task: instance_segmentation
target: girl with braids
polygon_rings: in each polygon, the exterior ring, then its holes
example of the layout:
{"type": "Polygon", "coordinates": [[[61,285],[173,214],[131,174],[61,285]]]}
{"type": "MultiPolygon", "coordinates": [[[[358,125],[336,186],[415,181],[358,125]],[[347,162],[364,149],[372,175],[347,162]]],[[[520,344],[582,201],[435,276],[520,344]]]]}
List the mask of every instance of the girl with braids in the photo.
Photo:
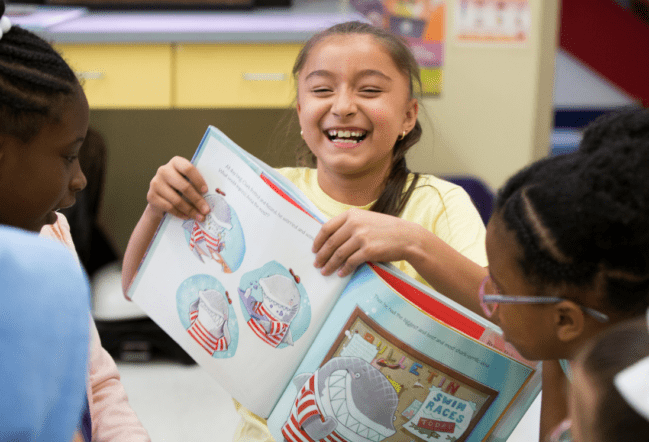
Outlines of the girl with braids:
{"type": "MultiPolygon", "coordinates": [[[[415,96],[420,82],[418,66],[410,50],[400,39],[385,31],[360,22],[350,22],[336,25],[312,37],[298,55],[293,71],[297,84],[296,110],[304,141],[316,160],[316,168],[288,168],[279,170],[301,189],[329,219],[314,240],[315,265],[327,276],[335,272],[344,277],[365,261],[391,262],[411,276],[427,282],[441,292],[474,298],[475,309],[480,309],[475,294],[485,273],[484,226],[468,195],[460,187],[431,176],[410,173],[405,163],[405,152],[420,139],[421,127],[417,119],[419,107],[415,96]]],[[[177,157],[159,169],[150,186],[147,207],[130,239],[124,259],[123,282],[126,290],[164,213],[168,212],[184,219],[203,220],[209,209],[201,195],[208,190],[200,174],[187,160],[177,157]]],[[[272,440],[264,421],[239,406],[243,419],[235,437],[241,441],[272,440]]]]}
{"type": "MultiPolygon", "coordinates": [[[[649,305],[649,150],[649,110],[626,109],[600,118],[586,128],[579,150],[573,153],[541,160],[513,176],[499,192],[494,213],[487,227],[486,245],[489,262],[489,274],[481,284],[480,295],[486,316],[492,318],[502,329],[505,337],[525,358],[543,361],[543,386],[541,424],[541,441],[555,429],[569,428],[568,421],[560,424],[567,415],[566,387],[570,377],[570,362],[589,339],[616,323],[644,312],[649,305]]],[[[565,440],[570,437],[567,430],[562,438],[557,436],[554,440],[565,440]]]]}
{"type": "MultiPolygon", "coordinates": [[[[79,166],[78,155],[88,129],[89,107],[83,90],[71,68],[51,46],[33,33],[11,25],[7,17],[2,17],[0,40],[0,224],[37,232],[62,242],[76,255],[66,218],[57,211],[75,204],[75,194],[85,187],[86,179],[79,166]]],[[[91,336],[87,386],[87,406],[80,425],[84,440],[119,441],[150,441],[149,437],[130,407],[114,361],[101,345],[96,328],[91,318],[91,336]]],[[[4,3],[0,3],[0,15],[4,14],[4,3]]]]}

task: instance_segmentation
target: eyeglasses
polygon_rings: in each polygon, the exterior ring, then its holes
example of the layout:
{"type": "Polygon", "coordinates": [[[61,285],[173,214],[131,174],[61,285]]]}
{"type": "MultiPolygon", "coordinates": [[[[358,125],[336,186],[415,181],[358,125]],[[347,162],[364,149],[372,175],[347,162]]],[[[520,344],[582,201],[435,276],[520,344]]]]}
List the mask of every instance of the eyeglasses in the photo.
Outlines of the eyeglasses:
{"type": "MultiPolygon", "coordinates": [[[[498,304],[550,304],[566,301],[575,302],[565,298],[538,296],[513,296],[500,294],[500,291],[488,274],[482,281],[479,290],[479,295],[480,303],[486,316],[489,318],[494,314],[498,304]],[[497,294],[485,294],[485,285],[490,279],[497,294]]],[[[605,314],[591,308],[577,304],[585,313],[591,316],[596,320],[603,323],[609,321],[609,317],[605,314]]]]}

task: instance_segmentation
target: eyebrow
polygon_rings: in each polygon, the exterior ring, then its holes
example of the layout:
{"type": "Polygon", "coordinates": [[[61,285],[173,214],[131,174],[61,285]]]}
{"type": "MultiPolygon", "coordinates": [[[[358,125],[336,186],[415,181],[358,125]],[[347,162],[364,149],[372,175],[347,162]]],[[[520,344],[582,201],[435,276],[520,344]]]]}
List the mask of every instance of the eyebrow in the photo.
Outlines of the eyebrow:
{"type": "MultiPolygon", "coordinates": [[[[377,76],[391,82],[392,78],[386,75],[382,72],[378,70],[371,69],[367,69],[359,72],[355,77],[359,77],[377,76]]],[[[332,72],[325,70],[315,70],[308,74],[304,79],[307,80],[313,77],[321,77],[332,78],[335,76],[332,72]]]]}

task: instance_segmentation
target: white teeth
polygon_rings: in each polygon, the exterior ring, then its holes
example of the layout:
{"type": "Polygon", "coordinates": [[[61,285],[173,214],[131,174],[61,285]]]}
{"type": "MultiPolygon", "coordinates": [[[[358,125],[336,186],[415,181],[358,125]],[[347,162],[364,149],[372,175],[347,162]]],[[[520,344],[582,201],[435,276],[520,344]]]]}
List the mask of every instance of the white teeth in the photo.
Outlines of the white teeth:
{"type": "Polygon", "coordinates": [[[365,135],[366,131],[360,131],[340,130],[332,129],[327,131],[328,135],[331,137],[336,137],[337,141],[349,141],[343,139],[347,139],[351,137],[355,138],[359,138],[365,135]]]}
{"type": "Polygon", "coordinates": [[[368,132],[362,131],[344,130],[332,129],[328,129],[327,133],[331,139],[337,143],[347,143],[352,144],[360,142],[358,139],[364,136],[368,132]]]}

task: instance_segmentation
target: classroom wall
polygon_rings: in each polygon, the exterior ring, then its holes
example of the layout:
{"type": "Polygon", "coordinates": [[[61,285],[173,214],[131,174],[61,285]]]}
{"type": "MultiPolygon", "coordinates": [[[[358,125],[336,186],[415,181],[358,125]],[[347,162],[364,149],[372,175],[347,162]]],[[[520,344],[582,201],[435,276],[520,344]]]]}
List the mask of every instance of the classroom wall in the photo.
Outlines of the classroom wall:
{"type": "MultiPolygon", "coordinates": [[[[443,175],[469,174],[483,178],[488,185],[496,189],[513,173],[533,160],[545,156],[549,152],[552,122],[554,61],[560,0],[529,0],[533,19],[530,38],[524,47],[464,46],[453,41],[453,13],[457,0],[447,0],[446,39],[443,92],[441,97],[423,99],[421,119],[424,130],[423,139],[409,152],[408,161],[412,170],[443,175]]],[[[274,167],[294,165],[294,146],[299,142],[299,130],[286,133],[286,110],[203,110],[91,110],[91,125],[104,135],[108,148],[108,166],[101,218],[103,224],[120,252],[124,251],[131,232],[145,207],[149,182],[158,167],[175,155],[191,158],[208,125],[217,126],[237,143],[274,167]]]]}
{"type": "Polygon", "coordinates": [[[443,94],[440,98],[424,99],[424,107],[430,121],[423,117],[424,135],[422,142],[415,146],[408,158],[410,165],[422,171],[440,174],[470,174],[483,178],[493,189],[501,186],[508,177],[531,161],[547,155],[550,145],[550,135],[553,122],[553,89],[554,61],[558,30],[559,0],[529,0],[532,18],[530,39],[524,47],[508,47],[488,45],[472,46],[455,43],[453,36],[453,13],[456,1],[448,0],[445,54],[443,94]]]}

